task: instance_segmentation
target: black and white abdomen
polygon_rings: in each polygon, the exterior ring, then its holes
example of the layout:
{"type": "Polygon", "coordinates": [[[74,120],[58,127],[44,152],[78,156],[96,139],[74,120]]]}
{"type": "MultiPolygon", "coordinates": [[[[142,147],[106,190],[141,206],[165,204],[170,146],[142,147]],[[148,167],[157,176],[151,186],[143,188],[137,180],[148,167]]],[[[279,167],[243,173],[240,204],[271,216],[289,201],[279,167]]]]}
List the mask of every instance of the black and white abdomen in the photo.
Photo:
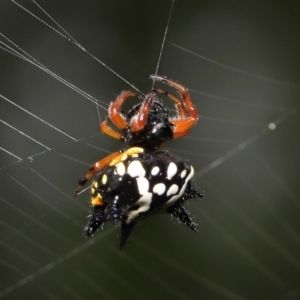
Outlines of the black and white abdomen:
{"type": "Polygon", "coordinates": [[[140,153],[130,153],[130,149],[115,162],[103,169],[97,176],[97,180],[93,182],[92,191],[92,203],[95,209],[87,229],[87,235],[91,234],[101,225],[105,222],[111,220],[121,220],[122,226],[122,231],[125,227],[132,226],[137,221],[147,217],[152,214],[161,211],[165,211],[170,214],[174,215],[194,230],[194,224],[183,207],[183,202],[188,199],[193,198],[199,198],[203,196],[191,187],[191,180],[194,174],[194,169],[187,161],[167,151],[158,151],[150,153],[144,152],[143,148],[134,148],[140,149],[140,153]]]}

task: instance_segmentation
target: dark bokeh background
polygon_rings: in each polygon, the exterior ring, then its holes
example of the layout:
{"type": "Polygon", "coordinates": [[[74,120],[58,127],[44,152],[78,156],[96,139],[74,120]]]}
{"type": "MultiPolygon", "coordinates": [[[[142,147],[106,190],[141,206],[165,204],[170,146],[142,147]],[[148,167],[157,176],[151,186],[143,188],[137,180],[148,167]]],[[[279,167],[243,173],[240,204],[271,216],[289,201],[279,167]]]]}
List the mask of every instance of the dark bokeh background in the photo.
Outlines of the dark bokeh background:
{"type": "MultiPolygon", "coordinates": [[[[188,137],[171,142],[166,148],[191,161],[196,171],[194,184],[206,192],[204,201],[191,201],[188,208],[199,225],[196,234],[168,216],[161,215],[148,219],[137,226],[124,250],[118,251],[119,229],[109,224],[91,239],[85,239],[82,233],[90,207],[88,191],[74,199],[71,194],[78,180],[92,162],[123,146],[98,132],[99,117],[95,104],[65,86],[34,66],[0,49],[0,94],[8,99],[0,98],[0,220],[1,224],[0,241],[0,298],[7,299],[268,299],[292,300],[300,299],[300,234],[299,163],[300,141],[299,136],[300,54],[300,1],[209,1],[175,0],[158,74],[165,75],[187,86],[201,114],[201,119],[188,137]],[[275,123],[275,130],[270,130],[269,123],[275,123]]],[[[145,94],[153,84],[147,77],[155,72],[172,1],[41,1],[40,5],[86,49],[145,94]]],[[[122,89],[132,89],[129,85],[78,48],[8,1],[0,1],[0,32],[50,69],[107,105],[122,89]]],[[[46,21],[51,22],[29,0],[19,2],[46,21]]],[[[106,111],[100,107],[100,117],[105,117],[106,111]]]]}

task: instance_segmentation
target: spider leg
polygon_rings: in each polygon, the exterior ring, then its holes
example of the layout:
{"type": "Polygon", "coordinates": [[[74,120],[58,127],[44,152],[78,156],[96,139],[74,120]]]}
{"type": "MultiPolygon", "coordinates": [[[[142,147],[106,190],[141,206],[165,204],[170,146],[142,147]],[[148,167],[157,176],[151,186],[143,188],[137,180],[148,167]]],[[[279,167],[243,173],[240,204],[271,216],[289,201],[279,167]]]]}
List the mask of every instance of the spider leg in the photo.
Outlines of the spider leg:
{"type": "Polygon", "coordinates": [[[159,89],[153,89],[153,91],[164,95],[168,97],[170,99],[175,102],[175,104],[178,114],[179,118],[182,119],[186,118],[186,113],[182,102],[181,99],[180,99],[172,94],[167,92],[167,91],[159,89]]]}
{"type": "Polygon", "coordinates": [[[129,125],[132,131],[133,132],[137,132],[143,129],[147,121],[149,112],[153,103],[156,99],[156,98],[155,94],[147,94],[144,100],[141,105],[141,107],[138,113],[132,117],[131,121],[129,125]]]}
{"type": "Polygon", "coordinates": [[[125,119],[125,118],[121,112],[120,109],[125,100],[130,97],[137,97],[139,96],[135,93],[130,91],[124,91],[119,94],[115,101],[111,102],[111,103],[108,110],[108,117],[104,121],[100,123],[100,130],[104,133],[116,139],[122,139],[123,135],[109,126],[109,121],[112,121],[117,128],[121,129],[125,129],[128,125],[125,119]]]}
{"type": "Polygon", "coordinates": [[[190,128],[196,124],[197,120],[195,120],[191,117],[187,117],[187,118],[183,120],[179,119],[178,120],[176,119],[170,121],[175,127],[173,131],[173,138],[178,138],[184,136],[188,134],[190,130],[190,128]]]}
{"type": "Polygon", "coordinates": [[[136,97],[139,95],[135,93],[130,91],[123,91],[117,98],[114,102],[112,102],[109,108],[108,113],[110,119],[117,127],[121,129],[125,129],[128,125],[125,119],[125,118],[120,111],[121,106],[122,106],[126,99],[128,99],[130,97],[136,97]]]}
{"type": "Polygon", "coordinates": [[[116,139],[122,139],[123,137],[123,135],[119,132],[115,130],[109,126],[109,118],[107,118],[102,122],[100,124],[100,130],[104,133],[116,139]]]}
{"type": "MultiPolygon", "coordinates": [[[[161,82],[166,83],[175,88],[181,94],[182,98],[182,102],[185,109],[190,115],[191,116],[187,116],[184,118],[171,120],[171,123],[175,125],[174,132],[174,136],[172,137],[176,138],[181,137],[189,133],[190,128],[195,125],[199,117],[196,107],[193,103],[190,97],[188,90],[183,86],[182,85],[175,82],[164,77],[156,75],[151,75],[150,78],[161,82]]],[[[177,102],[178,101],[170,97],[169,98],[176,102],[176,104],[178,108],[177,102]]]]}
{"type": "MultiPolygon", "coordinates": [[[[85,185],[88,180],[96,173],[102,170],[106,165],[112,166],[116,165],[119,162],[127,159],[128,156],[130,156],[144,152],[143,148],[137,147],[133,147],[131,148],[130,148],[125,151],[121,151],[115,152],[109,155],[103,159],[98,161],[92,165],[88,172],[79,180],[79,183],[77,187],[74,191],[74,196],[77,196],[83,185],[85,185]]],[[[92,199],[92,204],[96,205],[97,204],[101,204],[101,199],[99,200],[96,196],[92,199]],[[94,200],[95,203],[93,203],[94,200]]]]}
{"type": "Polygon", "coordinates": [[[88,172],[79,180],[79,183],[77,187],[74,191],[74,196],[77,196],[83,185],[85,185],[88,180],[97,172],[104,168],[107,165],[121,153],[119,152],[115,152],[111,154],[103,159],[98,161],[92,165],[88,172]]]}

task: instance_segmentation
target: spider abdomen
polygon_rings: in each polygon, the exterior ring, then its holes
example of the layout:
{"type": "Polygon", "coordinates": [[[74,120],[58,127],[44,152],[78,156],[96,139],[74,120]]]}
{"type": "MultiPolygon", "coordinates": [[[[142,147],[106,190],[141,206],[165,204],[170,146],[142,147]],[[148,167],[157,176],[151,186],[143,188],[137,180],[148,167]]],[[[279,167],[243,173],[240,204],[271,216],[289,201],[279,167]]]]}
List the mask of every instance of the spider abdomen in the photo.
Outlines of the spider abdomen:
{"type": "MultiPolygon", "coordinates": [[[[87,235],[91,234],[101,225],[105,222],[111,220],[121,220],[122,228],[122,236],[126,235],[126,230],[133,227],[136,222],[160,211],[165,211],[177,217],[193,229],[192,221],[185,211],[179,215],[178,212],[182,206],[183,202],[189,198],[200,198],[202,195],[192,188],[190,183],[194,173],[193,167],[185,160],[167,151],[159,151],[151,153],[144,152],[142,148],[135,147],[128,150],[109,166],[103,169],[97,176],[97,180],[93,182],[92,193],[92,203],[94,206],[94,211],[87,228],[87,235]],[[127,154],[133,149],[139,149],[140,153],[127,154]],[[190,226],[186,222],[190,222],[190,226]]],[[[129,232],[125,239],[124,244],[129,234],[129,232]]]]}

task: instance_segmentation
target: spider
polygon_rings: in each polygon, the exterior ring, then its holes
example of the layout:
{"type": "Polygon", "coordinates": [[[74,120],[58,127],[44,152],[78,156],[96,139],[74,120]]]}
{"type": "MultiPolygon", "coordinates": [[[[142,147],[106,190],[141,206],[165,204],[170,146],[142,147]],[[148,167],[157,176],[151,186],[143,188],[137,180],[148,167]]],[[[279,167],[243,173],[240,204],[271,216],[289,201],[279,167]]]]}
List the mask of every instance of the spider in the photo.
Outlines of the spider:
{"type": "Polygon", "coordinates": [[[161,89],[153,89],[154,93],[150,93],[143,97],[131,91],[123,91],[109,107],[108,112],[108,117],[99,125],[102,132],[116,139],[122,140],[125,146],[122,150],[113,153],[93,164],[87,173],[79,180],[79,184],[74,192],[74,197],[78,194],[82,187],[91,177],[97,173],[96,179],[92,184],[91,192],[92,196],[91,204],[95,207],[86,229],[86,235],[91,235],[107,221],[121,221],[121,238],[120,249],[124,246],[132,229],[139,220],[143,219],[156,212],[163,210],[179,219],[190,228],[196,232],[195,224],[182,204],[187,200],[193,198],[200,198],[204,195],[191,187],[191,182],[194,172],[193,167],[185,160],[167,151],[156,150],[172,139],[187,135],[191,127],[196,124],[198,117],[197,110],[191,99],[187,89],[180,84],[161,76],[151,75],[151,79],[165,83],[176,89],[180,93],[180,98],[161,89]],[[156,94],[164,95],[174,102],[177,113],[176,117],[169,117],[168,111],[162,102],[157,98],[156,94]],[[141,101],[132,107],[125,116],[121,111],[121,107],[129,97],[136,97],[141,101]],[[122,133],[112,128],[109,123],[114,124],[122,133]]]}

